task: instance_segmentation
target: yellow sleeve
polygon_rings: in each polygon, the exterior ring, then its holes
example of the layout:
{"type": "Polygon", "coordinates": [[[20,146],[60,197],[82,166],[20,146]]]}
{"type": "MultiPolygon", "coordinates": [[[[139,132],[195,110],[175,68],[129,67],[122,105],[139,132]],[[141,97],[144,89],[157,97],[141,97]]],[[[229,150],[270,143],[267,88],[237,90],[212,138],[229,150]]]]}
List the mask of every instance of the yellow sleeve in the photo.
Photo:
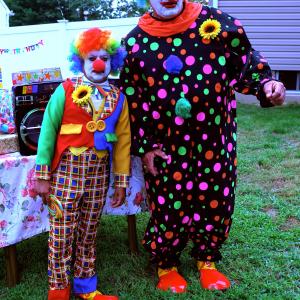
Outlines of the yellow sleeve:
{"type": "Polygon", "coordinates": [[[125,97],[122,110],[117,124],[115,133],[116,133],[118,139],[114,147],[113,156],[113,171],[115,175],[125,175],[130,176],[130,159],[131,137],[129,115],[127,99],[125,97]]]}

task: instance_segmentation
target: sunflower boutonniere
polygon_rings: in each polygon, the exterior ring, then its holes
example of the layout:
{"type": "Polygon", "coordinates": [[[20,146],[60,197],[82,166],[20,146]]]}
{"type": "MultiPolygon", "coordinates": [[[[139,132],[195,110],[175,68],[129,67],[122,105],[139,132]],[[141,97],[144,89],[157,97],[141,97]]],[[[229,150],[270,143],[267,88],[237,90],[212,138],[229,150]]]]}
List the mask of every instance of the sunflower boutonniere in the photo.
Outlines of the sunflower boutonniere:
{"type": "Polygon", "coordinates": [[[199,32],[201,37],[202,37],[205,39],[213,39],[217,37],[221,30],[221,25],[219,21],[213,19],[209,19],[205,21],[204,21],[200,27],[199,32]]]}
{"type": "Polygon", "coordinates": [[[76,87],[72,94],[72,96],[73,102],[80,106],[84,106],[87,103],[91,96],[92,92],[93,91],[91,87],[87,85],[78,85],[80,86],[76,87]]]}

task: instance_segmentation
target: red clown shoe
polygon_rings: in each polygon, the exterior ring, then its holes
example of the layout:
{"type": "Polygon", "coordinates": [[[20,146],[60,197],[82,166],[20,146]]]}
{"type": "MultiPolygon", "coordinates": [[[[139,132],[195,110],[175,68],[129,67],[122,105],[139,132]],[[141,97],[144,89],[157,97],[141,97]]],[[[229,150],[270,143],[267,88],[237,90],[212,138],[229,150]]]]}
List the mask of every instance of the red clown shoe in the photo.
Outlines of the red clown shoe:
{"type": "Polygon", "coordinates": [[[120,299],[116,296],[103,295],[102,293],[97,290],[95,292],[82,294],[75,294],[76,298],[80,299],[89,300],[116,300],[120,299]]]}
{"type": "Polygon", "coordinates": [[[48,300],[70,300],[70,287],[68,287],[64,289],[60,289],[50,290],[48,292],[48,300]]]}
{"type": "Polygon", "coordinates": [[[182,293],[186,292],[187,287],[187,283],[185,279],[178,273],[178,271],[176,267],[167,270],[161,269],[159,267],[158,271],[159,281],[157,285],[157,288],[161,290],[166,291],[170,290],[174,293],[182,293]]]}
{"type": "Polygon", "coordinates": [[[199,272],[199,280],[202,287],[202,288],[212,290],[224,290],[229,288],[230,286],[230,282],[227,277],[216,269],[215,264],[214,262],[205,262],[199,261],[198,260],[197,265],[199,272]]]}

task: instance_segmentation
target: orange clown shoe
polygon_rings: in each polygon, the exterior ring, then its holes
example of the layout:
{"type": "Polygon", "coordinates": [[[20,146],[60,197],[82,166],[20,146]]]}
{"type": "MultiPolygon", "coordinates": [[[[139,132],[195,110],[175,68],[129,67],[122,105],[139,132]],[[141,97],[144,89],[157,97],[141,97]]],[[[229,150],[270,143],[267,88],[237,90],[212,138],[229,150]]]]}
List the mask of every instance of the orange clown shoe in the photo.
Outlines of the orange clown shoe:
{"type": "Polygon", "coordinates": [[[48,292],[48,300],[70,300],[70,287],[68,287],[64,289],[60,289],[50,290],[48,292]]]}
{"type": "Polygon", "coordinates": [[[199,280],[202,287],[202,288],[212,290],[224,290],[229,288],[230,286],[230,282],[226,276],[217,270],[214,262],[209,262],[197,261],[197,266],[199,273],[199,280]]]}
{"type": "Polygon", "coordinates": [[[158,271],[159,281],[157,285],[157,288],[164,291],[168,291],[169,290],[174,293],[182,293],[186,292],[187,287],[187,283],[185,279],[179,274],[177,269],[178,268],[174,267],[170,269],[164,269],[158,268],[158,271]]]}
{"type": "Polygon", "coordinates": [[[120,299],[116,296],[103,295],[102,293],[97,290],[91,293],[80,294],[76,294],[75,297],[79,299],[90,300],[116,300],[120,299]]]}

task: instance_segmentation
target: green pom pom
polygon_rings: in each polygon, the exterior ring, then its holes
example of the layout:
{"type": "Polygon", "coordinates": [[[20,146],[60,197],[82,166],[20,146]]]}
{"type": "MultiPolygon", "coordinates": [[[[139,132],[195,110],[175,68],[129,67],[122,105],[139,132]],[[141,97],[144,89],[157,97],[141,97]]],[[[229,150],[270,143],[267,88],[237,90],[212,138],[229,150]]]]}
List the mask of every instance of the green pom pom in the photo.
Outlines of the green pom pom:
{"type": "Polygon", "coordinates": [[[185,98],[180,98],[176,103],[175,107],[175,111],[176,115],[181,117],[185,119],[190,118],[191,116],[191,109],[192,107],[189,101],[185,98]]]}

